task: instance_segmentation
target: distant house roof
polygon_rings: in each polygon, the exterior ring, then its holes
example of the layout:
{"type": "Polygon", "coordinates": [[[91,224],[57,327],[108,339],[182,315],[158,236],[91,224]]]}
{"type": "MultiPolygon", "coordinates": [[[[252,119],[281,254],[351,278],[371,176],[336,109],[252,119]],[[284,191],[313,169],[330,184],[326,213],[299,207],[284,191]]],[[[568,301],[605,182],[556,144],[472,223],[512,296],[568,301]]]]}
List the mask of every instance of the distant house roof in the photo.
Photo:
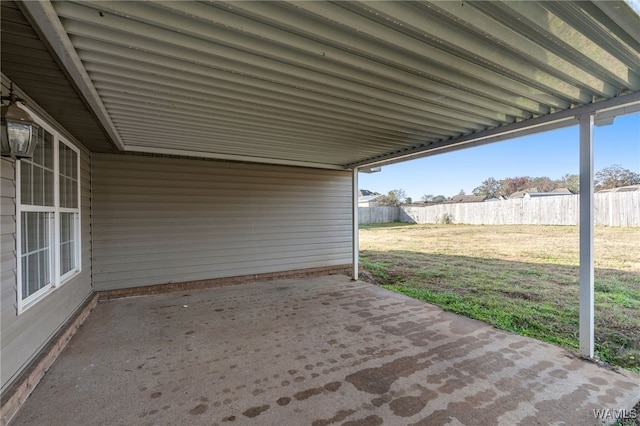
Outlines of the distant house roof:
{"type": "Polygon", "coordinates": [[[374,195],[378,195],[380,194],[369,190],[364,189],[360,189],[359,191],[359,195],[362,196],[369,196],[374,195]]]}
{"type": "Polygon", "coordinates": [[[598,193],[617,192],[631,192],[640,191],[640,185],[629,185],[631,186],[626,186],[622,187],[607,189],[599,191],[598,192],[598,193]]]}
{"type": "Polygon", "coordinates": [[[566,192],[542,192],[530,193],[526,193],[523,198],[536,198],[540,197],[559,196],[572,195],[574,194],[570,191],[566,192]]]}
{"type": "Polygon", "coordinates": [[[516,192],[507,197],[510,199],[521,198],[522,198],[527,194],[538,193],[539,191],[535,188],[529,188],[524,190],[516,192]]]}
{"type": "Polygon", "coordinates": [[[529,198],[544,197],[553,196],[570,195],[575,194],[567,188],[558,188],[550,192],[541,192],[536,188],[530,188],[520,191],[516,192],[508,197],[509,199],[524,198],[529,198]]]}
{"type": "Polygon", "coordinates": [[[457,203],[483,202],[486,198],[485,196],[469,195],[456,195],[451,198],[451,201],[457,203]]]}
{"type": "Polygon", "coordinates": [[[567,188],[557,188],[553,190],[552,193],[562,194],[571,195],[569,194],[574,194],[574,192],[567,188]]]}
{"type": "Polygon", "coordinates": [[[374,194],[376,195],[370,195],[362,196],[358,197],[358,203],[364,203],[373,201],[383,196],[379,194],[374,194]]]}

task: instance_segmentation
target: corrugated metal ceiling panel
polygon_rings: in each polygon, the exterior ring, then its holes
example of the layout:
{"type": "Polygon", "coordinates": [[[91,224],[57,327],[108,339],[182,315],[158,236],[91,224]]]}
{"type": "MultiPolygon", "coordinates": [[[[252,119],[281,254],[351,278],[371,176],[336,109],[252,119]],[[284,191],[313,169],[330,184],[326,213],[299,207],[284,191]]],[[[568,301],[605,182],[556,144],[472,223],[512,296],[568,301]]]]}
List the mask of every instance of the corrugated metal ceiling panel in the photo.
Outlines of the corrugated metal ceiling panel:
{"type": "Polygon", "coordinates": [[[625,2],[383,2],[63,2],[54,2],[54,8],[125,146],[164,150],[347,166],[471,134],[640,90],[640,19],[625,2]]]}

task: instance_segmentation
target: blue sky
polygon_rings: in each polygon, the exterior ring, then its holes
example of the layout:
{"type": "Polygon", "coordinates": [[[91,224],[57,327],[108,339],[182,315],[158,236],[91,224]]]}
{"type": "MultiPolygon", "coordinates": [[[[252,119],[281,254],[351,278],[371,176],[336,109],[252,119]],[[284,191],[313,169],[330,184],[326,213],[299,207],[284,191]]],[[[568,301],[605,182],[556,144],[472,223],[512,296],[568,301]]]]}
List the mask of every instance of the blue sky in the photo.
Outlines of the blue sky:
{"type": "MultiPolygon", "coordinates": [[[[382,172],[370,174],[359,173],[359,188],[373,191],[385,194],[394,189],[402,189],[415,201],[419,201],[424,194],[454,196],[462,189],[468,194],[484,180],[489,177],[499,179],[518,176],[546,176],[552,179],[558,179],[568,173],[575,174],[579,173],[579,131],[577,126],[567,128],[443,154],[382,167],[382,172]]],[[[594,166],[597,171],[614,163],[640,174],[640,112],[616,118],[613,125],[594,128],[594,166]]]]}

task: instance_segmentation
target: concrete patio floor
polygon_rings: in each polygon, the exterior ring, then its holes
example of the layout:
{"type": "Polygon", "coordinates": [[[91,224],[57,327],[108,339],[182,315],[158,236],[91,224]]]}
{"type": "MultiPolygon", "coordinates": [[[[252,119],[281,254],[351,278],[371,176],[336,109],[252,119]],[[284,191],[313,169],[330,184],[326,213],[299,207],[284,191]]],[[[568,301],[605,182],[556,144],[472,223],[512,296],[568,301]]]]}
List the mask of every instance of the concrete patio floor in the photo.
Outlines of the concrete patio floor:
{"type": "Polygon", "coordinates": [[[640,377],[625,371],[613,371],[579,359],[560,348],[506,332],[362,282],[351,282],[347,277],[336,275],[307,279],[274,281],[113,300],[98,305],[15,417],[10,425],[258,424],[263,425],[476,425],[553,424],[581,425],[598,424],[593,409],[631,409],[640,397],[640,377]]]}

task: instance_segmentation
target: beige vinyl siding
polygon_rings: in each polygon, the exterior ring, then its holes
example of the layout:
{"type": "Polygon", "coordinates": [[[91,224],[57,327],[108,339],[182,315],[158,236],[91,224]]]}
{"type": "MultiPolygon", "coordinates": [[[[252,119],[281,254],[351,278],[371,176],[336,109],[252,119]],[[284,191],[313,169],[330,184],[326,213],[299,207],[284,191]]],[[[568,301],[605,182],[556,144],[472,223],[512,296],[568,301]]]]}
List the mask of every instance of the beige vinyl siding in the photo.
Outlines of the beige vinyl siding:
{"type": "Polygon", "coordinates": [[[347,172],[276,166],[146,156],[97,154],[93,156],[94,236],[94,284],[97,291],[160,284],[349,264],[351,259],[351,173],[347,172]]]}
{"type": "Polygon", "coordinates": [[[2,245],[1,318],[1,368],[2,392],[6,389],[22,370],[38,353],[92,293],[91,278],[91,170],[89,155],[82,151],[80,159],[81,163],[81,225],[82,271],[64,284],[47,295],[19,315],[17,313],[15,225],[15,167],[13,162],[3,159],[1,184],[2,194],[2,245]]]}
{"type": "MultiPolygon", "coordinates": [[[[15,185],[15,163],[2,157],[0,163],[0,275],[0,319],[2,326],[2,331],[4,331],[4,326],[16,312],[16,237],[15,233],[16,229],[16,224],[15,217],[16,211],[15,196],[16,192],[15,185]]],[[[2,333],[2,347],[4,347],[4,333],[2,333]]],[[[3,350],[3,356],[0,358],[5,358],[3,350]]]]}

